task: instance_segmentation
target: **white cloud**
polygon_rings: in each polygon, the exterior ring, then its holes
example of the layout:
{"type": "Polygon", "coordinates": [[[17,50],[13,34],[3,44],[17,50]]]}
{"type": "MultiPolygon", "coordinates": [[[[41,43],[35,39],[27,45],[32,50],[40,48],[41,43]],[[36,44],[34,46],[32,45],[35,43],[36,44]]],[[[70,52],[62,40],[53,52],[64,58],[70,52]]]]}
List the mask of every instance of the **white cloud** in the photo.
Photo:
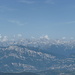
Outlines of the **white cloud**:
{"type": "Polygon", "coordinates": [[[69,22],[64,23],[66,24],[70,24],[75,23],[75,21],[71,21],[69,22]]]}
{"type": "Polygon", "coordinates": [[[2,36],[0,33],[0,38],[1,40],[2,36]]]}
{"type": "Polygon", "coordinates": [[[28,4],[32,4],[36,2],[35,1],[27,0],[19,0],[19,2],[28,4]]]}
{"type": "Polygon", "coordinates": [[[41,0],[19,0],[20,3],[32,4],[36,3],[43,3],[50,4],[54,4],[53,0],[44,0],[41,2],[41,0]]]}
{"type": "Polygon", "coordinates": [[[43,39],[44,38],[45,39],[49,39],[49,36],[48,35],[44,35],[46,36],[39,37],[43,39]]]}
{"type": "Polygon", "coordinates": [[[6,6],[0,6],[0,11],[3,12],[8,11],[12,11],[17,10],[6,6]]]}
{"type": "Polygon", "coordinates": [[[22,37],[22,34],[19,34],[16,36],[21,37],[22,37]]]}
{"type": "Polygon", "coordinates": [[[14,20],[8,20],[8,22],[21,26],[23,26],[27,24],[25,23],[21,23],[20,21],[14,20]]]}
{"type": "Polygon", "coordinates": [[[70,25],[75,24],[75,21],[69,21],[67,22],[63,22],[53,23],[56,25],[63,25],[66,24],[64,25],[72,24],[70,25]]]}
{"type": "Polygon", "coordinates": [[[45,3],[49,4],[47,3],[52,4],[53,4],[55,3],[51,0],[45,0],[45,3]]]}
{"type": "Polygon", "coordinates": [[[69,38],[72,40],[75,38],[73,37],[69,38]]]}
{"type": "Polygon", "coordinates": [[[63,40],[67,39],[65,38],[67,37],[62,37],[63,40]]]}
{"type": "Polygon", "coordinates": [[[6,36],[2,36],[0,33],[0,41],[3,42],[7,41],[8,39],[8,37],[6,36]]]}

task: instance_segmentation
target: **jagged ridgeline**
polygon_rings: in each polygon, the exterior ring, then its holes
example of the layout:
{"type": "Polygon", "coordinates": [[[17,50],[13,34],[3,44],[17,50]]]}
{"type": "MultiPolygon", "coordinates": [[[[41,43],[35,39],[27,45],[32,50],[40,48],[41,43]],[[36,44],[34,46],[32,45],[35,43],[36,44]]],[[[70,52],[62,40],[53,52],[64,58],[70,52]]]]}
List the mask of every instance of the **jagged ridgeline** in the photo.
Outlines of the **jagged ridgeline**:
{"type": "Polygon", "coordinates": [[[75,40],[71,39],[72,40],[59,39],[61,40],[54,40],[50,39],[46,36],[41,38],[35,39],[36,38],[30,39],[20,38],[16,39],[12,39],[0,38],[0,72],[5,72],[9,73],[8,72],[12,73],[17,72],[38,72],[48,70],[62,70],[75,71],[75,40]]]}

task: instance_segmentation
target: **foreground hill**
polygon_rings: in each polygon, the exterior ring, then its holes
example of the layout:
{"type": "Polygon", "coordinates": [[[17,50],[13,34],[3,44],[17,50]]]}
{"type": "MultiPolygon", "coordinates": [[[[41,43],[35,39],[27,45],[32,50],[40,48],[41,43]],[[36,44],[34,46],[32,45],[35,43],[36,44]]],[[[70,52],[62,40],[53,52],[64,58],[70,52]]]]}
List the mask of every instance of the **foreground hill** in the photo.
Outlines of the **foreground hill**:
{"type": "Polygon", "coordinates": [[[0,75],[37,75],[39,74],[28,72],[25,72],[21,73],[0,73],[0,75]]]}
{"type": "Polygon", "coordinates": [[[47,71],[42,71],[38,73],[41,75],[75,75],[75,71],[62,70],[45,70],[47,71]]]}
{"type": "Polygon", "coordinates": [[[45,71],[38,72],[36,73],[28,72],[16,73],[2,73],[1,71],[0,75],[75,75],[75,71],[62,70],[47,70],[45,71]]]}

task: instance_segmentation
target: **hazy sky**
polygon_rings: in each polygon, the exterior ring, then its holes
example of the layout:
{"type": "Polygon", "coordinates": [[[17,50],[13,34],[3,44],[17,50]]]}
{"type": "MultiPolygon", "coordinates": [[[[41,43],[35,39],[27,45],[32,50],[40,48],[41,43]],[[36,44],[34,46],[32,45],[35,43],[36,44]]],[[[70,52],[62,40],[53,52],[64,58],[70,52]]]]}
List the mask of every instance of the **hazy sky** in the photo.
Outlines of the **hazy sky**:
{"type": "Polygon", "coordinates": [[[49,35],[49,37],[53,38],[68,37],[66,38],[74,37],[75,39],[75,0],[0,0],[0,34],[7,35],[11,35],[9,36],[16,34],[22,34],[26,37],[30,37],[32,36],[36,37],[45,35],[49,35]]]}

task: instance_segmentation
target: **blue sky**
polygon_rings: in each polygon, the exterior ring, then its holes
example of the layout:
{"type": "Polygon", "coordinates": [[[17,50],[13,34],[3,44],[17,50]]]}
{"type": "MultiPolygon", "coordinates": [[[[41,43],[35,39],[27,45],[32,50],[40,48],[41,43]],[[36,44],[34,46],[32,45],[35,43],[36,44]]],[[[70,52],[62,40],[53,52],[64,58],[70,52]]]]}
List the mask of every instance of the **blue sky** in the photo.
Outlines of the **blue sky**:
{"type": "Polygon", "coordinates": [[[13,35],[22,34],[26,37],[30,37],[32,36],[37,37],[47,35],[52,38],[56,38],[67,37],[67,38],[74,37],[75,39],[75,0],[0,0],[0,34],[9,36],[13,35]]]}

